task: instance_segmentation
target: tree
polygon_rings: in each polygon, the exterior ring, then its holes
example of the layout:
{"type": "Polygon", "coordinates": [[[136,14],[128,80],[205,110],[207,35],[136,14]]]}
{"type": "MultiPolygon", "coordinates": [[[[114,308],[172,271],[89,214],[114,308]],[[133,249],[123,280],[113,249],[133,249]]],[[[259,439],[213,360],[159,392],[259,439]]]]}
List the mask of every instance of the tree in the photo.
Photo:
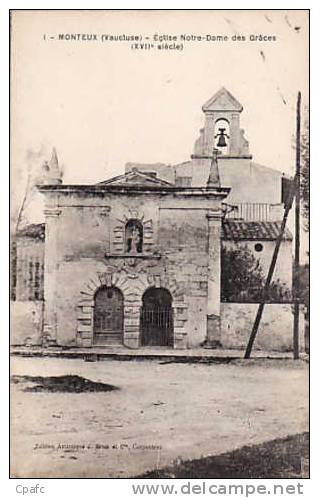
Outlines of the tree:
{"type": "Polygon", "coordinates": [[[11,215],[11,230],[14,236],[23,225],[29,222],[27,212],[29,206],[37,194],[36,184],[41,171],[41,166],[46,156],[46,149],[43,144],[39,149],[40,150],[28,149],[25,154],[23,165],[15,166],[12,171],[12,184],[15,186],[11,193],[12,200],[11,215]]]}
{"type": "MultiPolygon", "coordinates": [[[[265,279],[260,263],[246,246],[239,247],[231,248],[222,247],[221,262],[222,266],[221,275],[221,299],[225,302],[262,302],[265,279]]],[[[291,300],[291,293],[285,284],[281,283],[278,278],[276,281],[271,283],[266,301],[273,302],[286,302],[291,300]]]]}
{"type": "Polygon", "coordinates": [[[305,263],[307,264],[301,265],[300,264],[299,271],[299,282],[298,295],[300,302],[306,306],[308,309],[309,307],[309,302],[310,298],[309,293],[309,278],[310,280],[309,271],[309,264],[305,263]]]}
{"type": "Polygon", "coordinates": [[[41,197],[38,192],[37,185],[45,180],[52,184],[56,184],[62,182],[63,171],[63,167],[60,166],[55,148],[52,149],[51,159],[49,161],[45,160],[47,154],[45,146],[41,146],[38,151],[29,149],[26,153],[23,167],[16,167],[13,172],[13,182],[15,185],[15,189],[12,193],[11,229],[14,236],[22,226],[31,222],[32,218],[39,217],[39,206],[42,213],[42,206],[40,202],[41,197]]]}

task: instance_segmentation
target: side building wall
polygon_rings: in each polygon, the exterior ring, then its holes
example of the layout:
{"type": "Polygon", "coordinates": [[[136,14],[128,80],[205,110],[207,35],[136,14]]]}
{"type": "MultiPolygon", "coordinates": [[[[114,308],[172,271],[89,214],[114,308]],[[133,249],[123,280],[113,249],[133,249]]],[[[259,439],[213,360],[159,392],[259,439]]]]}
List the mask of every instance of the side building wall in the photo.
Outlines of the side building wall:
{"type": "MultiPolygon", "coordinates": [[[[293,306],[289,304],[266,304],[255,341],[254,347],[257,350],[287,352],[293,350],[293,306]]],[[[223,347],[231,349],[245,349],[247,345],[257,312],[258,304],[254,303],[221,303],[221,309],[222,325],[221,336],[223,347]]],[[[300,312],[299,339],[300,351],[305,351],[305,332],[304,313],[300,312]]]]}
{"type": "Polygon", "coordinates": [[[13,346],[21,346],[42,345],[43,315],[43,309],[44,303],[40,301],[12,301],[10,306],[11,322],[11,331],[10,344],[13,346]]]}
{"type": "Polygon", "coordinates": [[[14,244],[14,252],[11,256],[11,304],[10,308],[11,322],[10,345],[42,345],[43,313],[44,304],[43,299],[44,271],[44,230],[42,226],[35,226],[37,233],[33,233],[33,236],[18,235],[15,239],[14,244]]]}
{"type": "MultiPolygon", "coordinates": [[[[266,304],[264,310],[255,342],[254,348],[258,350],[279,351],[293,351],[293,304],[276,302],[266,304]]],[[[237,349],[245,349],[254,323],[259,303],[247,302],[221,302],[221,341],[224,348],[237,349]]],[[[281,283],[281,288],[288,291],[289,300],[291,298],[293,261],[292,256],[292,241],[284,240],[281,244],[272,282],[281,283]]],[[[259,262],[266,278],[275,246],[275,241],[256,241],[223,241],[223,247],[228,248],[247,248],[259,262]],[[260,252],[255,251],[256,244],[263,246],[260,252]]],[[[305,343],[304,332],[305,328],[303,311],[301,312],[299,326],[299,342],[301,351],[305,350],[305,343]]]]}

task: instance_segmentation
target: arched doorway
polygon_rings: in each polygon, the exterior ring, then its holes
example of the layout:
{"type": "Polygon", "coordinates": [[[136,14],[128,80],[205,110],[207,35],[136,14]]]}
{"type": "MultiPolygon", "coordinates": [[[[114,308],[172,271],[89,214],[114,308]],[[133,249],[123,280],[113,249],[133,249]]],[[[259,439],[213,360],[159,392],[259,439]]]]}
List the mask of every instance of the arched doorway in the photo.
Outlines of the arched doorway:
{"type": "Polygon", "coordinates": [[[142,299],[141,322],[141,346],[164,346],[173,347],[173,319],[172,298],[170,292],[163,288],[149,288],[144,294],[142,299]]]}
{"type": "Polygon", "coordinates": [[[94,298],[94,329],[93,340],[94,344],[123,344],[123,294],[118,288],[102,286],[96,291],[94,298]]]}

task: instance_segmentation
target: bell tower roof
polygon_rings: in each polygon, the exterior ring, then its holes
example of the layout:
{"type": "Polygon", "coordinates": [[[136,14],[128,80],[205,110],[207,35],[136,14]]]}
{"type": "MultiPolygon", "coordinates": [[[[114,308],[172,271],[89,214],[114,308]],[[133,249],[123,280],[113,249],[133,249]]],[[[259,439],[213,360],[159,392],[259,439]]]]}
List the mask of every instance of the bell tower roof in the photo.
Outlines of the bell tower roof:
{"type": "Polygon", "coordinates": [[[227,111],[236,112],[241,112],[243,109],[243,107],[228,90],[223,86],[219,91],[212,96],[202,107],[203,112],[227,111]]]}

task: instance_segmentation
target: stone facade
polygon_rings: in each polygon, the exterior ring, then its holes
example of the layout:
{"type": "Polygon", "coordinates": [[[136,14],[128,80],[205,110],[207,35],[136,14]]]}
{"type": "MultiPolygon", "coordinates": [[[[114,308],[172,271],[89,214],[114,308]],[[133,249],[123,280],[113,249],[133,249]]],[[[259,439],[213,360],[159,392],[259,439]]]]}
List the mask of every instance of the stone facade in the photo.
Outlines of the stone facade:
{"type": "Polygon", "coordinates": [[[56,343],[64,345],[93,346],[94,342],[94,295],[101,286],[115,287],[123,293],[124,303],[123,344],[132,348],[139,347],[141,342],[140,317],[143,294],[151,287],[167,289],[172,297],[173,319],[174,326],[173,343],[174,348],[185,348],[199,345],[207,339],[207,316],[213,315],[216,320],[212,330],[213,337],[219,338],[220,320],[220,295],[219,291],[221,202],[229,191],[221,188],[187,190],[158,185],[148,186],[135,180],[130,184],[111,184],[92,187],[44,186],[40,189],[46,196],[46,219],[47,235],[45,247],[45,314],[44,321],[45,333],[56,343]],[[139,253],[127,253],[125,247],[125,227],[130,220],[137,220],[143,227],[143,250],[139,253]],[[196,324],[188,317],[196,315],[196,324]]]}

